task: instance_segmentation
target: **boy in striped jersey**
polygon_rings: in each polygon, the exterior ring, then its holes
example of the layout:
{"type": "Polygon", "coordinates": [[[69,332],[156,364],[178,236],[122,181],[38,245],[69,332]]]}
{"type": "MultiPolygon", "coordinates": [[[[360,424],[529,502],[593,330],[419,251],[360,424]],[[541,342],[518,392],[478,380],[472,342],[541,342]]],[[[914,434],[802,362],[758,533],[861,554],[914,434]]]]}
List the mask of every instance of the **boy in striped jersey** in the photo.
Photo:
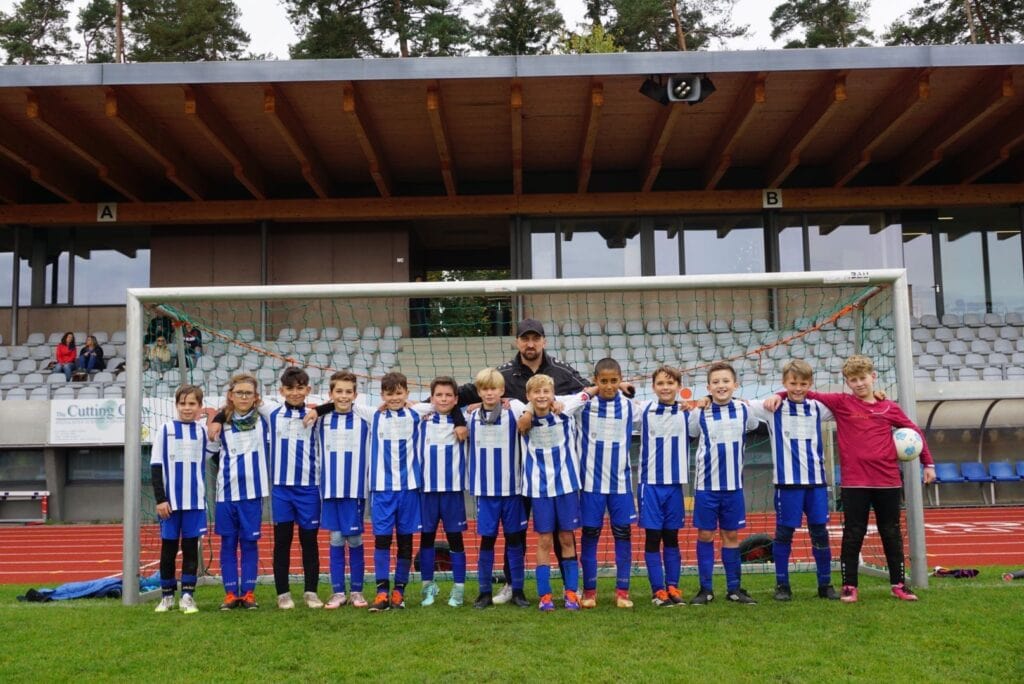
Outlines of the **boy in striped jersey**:
{"type": "Polygon", "coordinates": [[[223,430],[210,426],[210,449],[220,448],[220,453],[213,460],[219,462],[215,514],[215,531],[221,538],[220,562],[226,595],[220,610],[229,610],[236,607],[251,609],[259,608],[254,595],[259,561],[257,543],[261,535],[263,499],[270,494],[270,485],[267,463],[270,431],[268,423],[257,410],[260,399],[257,379],[248,373],[233,376],[228,387],[226,403],[222,410],[225,422],[223,430]],[[241,546],[241,571],[239,575],[238,550],[241,546]]]}
{"type": "Polygon", "coordinates": [[[787,393],[785,398],[771,398],[767,401],[750,401],[751,414],[767,423],[773,459],[773,481],[775,489],[776,528],[773,549],[777,583],[774,600],[789,602],[792,598],[788,568],[794,530],[800,527],[805,513],[817,572],[819,598],[837,601],[839,597],[831,583],[831,554],[827,524],[829,520],[827,485],[825,474],[821,422],[834,419],[831,411],[818,401],[807,398],[813,379],[813,370],[804,360],[794,359],[783,366],[783,384],[787,393]]]}
{"type": "Polygon", "coordinates": [[[414,408],[423,418],[417,440],[417,450],[420,459],[422,478],[420,491],[421,523],[420,565],[422,581],[422,606],[432,605],[440,589],[434,581],[435,551],[434,545],[438,523],[442,521],[449,546],[454,584],[448,603],[452,607],[463,606],[466,562],[463,534],[467,526],[467,520],[463,490],[463,471],[465,456],[466,421],[460,409],[456,408],[458,385],[451,377],[444,376],[433,379],[430,388],[430,403],[417,404],[414,408]]]}
{"type": "Polygon", "coordinates": [[[325,605],[326,609],[336,609],[348,602],[356,608],[364,608],[368,605],[362,593],[365,570],[365,562],[362,535],[366,496],[367,449],[368,424],[352,410],[357,394],[357,378],[352,372],[340,371],[331,375],[329,383],[332,411],[322,416],[316,425],[316,438],[320,449],[322,473],[321,482],[322,504],[321,525],[330,532],[329,560],[332,595],[325,605]],[[346,545],[351,576],[351,596],[345,597],[346,545]]]}
{"type": "Polygon", "coordinates": [[[633,403],[620,392],[622,373],[618,361],[604,357],[595,364],[595,383],[598,393],[584,405],[579,417],[579,446],[582,480],[580,503],[582,523],[582,539],[581,560],[584,590],[581,607],[594,609],[597,604],[598,545],[606,509],[609,515],[614,541],[616,569],[616,605],[620,608],[632,608],[633,604],[628,595],[632,562],[631,543],[631,525],[637,518],[632,491],[629,452],[633,429],[633,403]]]}
{"type": "Polygon", "coordinates": [[[501,400],[505,390],[505,379],[495,368],[486,368],[477,373],[474,384],[482,402],[480,407],[469,415],[469,448],[468,473],[470,490],[477,502],[477,531],[480,536],[480,549],[478,558],[479,596],[474,603],[474,608],[483,609],[493,605],[492,581],[495,551],[499,522],[502,526],[509,561],[513,603],[520,608],[530,606],[524,594],[525,543],[527,520],[521,489],[521,468],[519,454],[519,441],[516,422],[523,406],[519,401],[512,402],[514,407],[503,408],[501,400]]]}
{"type": "MultiPolygon", "coordinates": [[[[531,499],[535,531],[538,535],[536,575],[540,610],[547,612],[554,610],[550,580],[550,559],[556,528],[564,555],[575,549],[575,530],[580,527],[578,460],[574,436],[575,422],[573,417],[591,397],[587,392],[557,398],[563,405],[562,413],[552,411],[555,399],[553,378],[543,374],[534,374],[527,383],[526,388],[529,410],[525,414],[530,429],[523,435],[523,496],[531,499]]],[[[579,567],[574,556],[563,558],[565,609],[579,611],[578,582],[579,567]]]]}
{"type": "Polygon", "coordinates": [[[732,396],[738,388],[735,371],[728,362],[718,361],[709,365],[707,385],[712,403],[703,410],[691,412],[688,422],[689,433],[700,435],[696,454],[695,491],[693,522],[698,531],[696,550],[700,587],[690,605],[706,605],[714,599],[712,587],[715,530],[719,529],[722,542],[722,560],[727,580],[727,601],[756,606],[756,601],[740,586],[741,570],[738,530],[745,527],[745,505],[742,484],[742,463],[746,432],[756,429],[759,421],[751,415],[747,405],[732,396]]]}
{"type": "Polygon", "coordinates": [[[681,555],[679,547],[679,531],[684,525],[684,489],[688,479],[688,457],[689,445],[687,425],[690,413],[678,400],[682,379],[680,370],[663,365],[652,373],[653,387],[657,400],[646,403],[639,411],[641,440],[638,495],[639,521],[645,532],[645,562],[651,587],[653,605],[669,607],[685,603],[678,585],[681,573],[681,555]]]}
{"type": "Polygon", "coordinates": [[[156,608],[156,612],[166,612],[173,609],[176,585],[175,566],[180,536],[182,553],[181,597],[180,610],[188,615],[199,612],[193,596],[197,579],[199,537],[207,532],[204,476],[207,445],[206,431],[196,422],[202,409],[203,393],[202,388],[192,385],[182,385],[175,391],[175,405],[178,418],[163,424],[152,440],[151,470],[156,512],[160,519],[161,539],[160,570],[162,598],[156,608]]]}

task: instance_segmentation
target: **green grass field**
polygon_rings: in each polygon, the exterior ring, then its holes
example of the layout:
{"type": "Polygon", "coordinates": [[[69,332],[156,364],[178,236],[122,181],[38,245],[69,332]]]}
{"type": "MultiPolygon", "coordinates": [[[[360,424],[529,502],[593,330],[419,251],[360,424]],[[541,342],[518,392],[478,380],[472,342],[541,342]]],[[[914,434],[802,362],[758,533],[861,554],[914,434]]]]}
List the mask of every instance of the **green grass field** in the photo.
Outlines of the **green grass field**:
{"type": "Polygon", "coordinates": [[[218,612],[221,593],[217,587],[202,587],[197,595],[200,614],[153,614],[154,602],[127,609],[114,600],[86,600],[47,604],[17,603],[24,586],[0,586],[0,678],[4,681],[321,681],[341,679],[519,681],[546,679],[595,682],[630,680],[819,682],[840,681],[907,682],[1024,682],[1024,658],[1019,644],[1024,623],[1024,582],[1004,583],[999,568],[986,567],[974,580],[934,579],[915,605],[890,599],[885,581],[862,577],[860,603],[848,605],[816,599],[813,574],[794,575],[794,602],[780,605],[771,600],[772,575],[749,575],[744,582],[760,606],[727,605],[721,593],[712,606],[656,609],[647,602],[646,580],[634,577],[635,610],[612,608],[613,582],[602,579],[599,609],[588,612],[541,614],[534,608],[451,609],[440,600],[431,609],[418,606],[419,586],[410,586],[407,610],[373,614],[345,607],[337,611],[279,611],[273,607],[273,587],[259,586],[257,595],[263,606],[257,611],[218,612]]]}

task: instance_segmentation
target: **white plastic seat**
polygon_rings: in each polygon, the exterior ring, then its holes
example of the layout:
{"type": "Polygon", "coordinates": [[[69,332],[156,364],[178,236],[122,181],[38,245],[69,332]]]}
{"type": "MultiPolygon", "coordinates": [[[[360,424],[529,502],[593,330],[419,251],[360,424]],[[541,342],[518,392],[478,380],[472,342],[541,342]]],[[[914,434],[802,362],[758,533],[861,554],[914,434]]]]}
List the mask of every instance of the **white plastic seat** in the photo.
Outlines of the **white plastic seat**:
{"type": "Polygon", "coordinates": [[[229,371],[233,371],[239,368],[240,365],[238,357],[226,354],[218,359],[217,365],[218,369],[229,371]]]}
{"type": "MultiPolygon", "coordinates": [[[[3,399],[10,401],[21,400],[27,400],[28,396],[27,391],[21,387],[15,387],[8,390],[3,399]]],[[[0,386],[4,386],[1,383],[0,386]]]]}
{"type": "Polygon", "coordinates": [[[980,379],[980,377],[977,369],[968,367],[961,368],[957,374],[957,379],[961,381],[972,381],[980,379]]]}
{"type": "Polygon", "coordinates": [[[173,368],[166,371],[163,376],[164,382],[176,386],[180,385],[182,381],[180,370],[173,368]]]}
{"type": "Polygon", "coordinates": [[[934,329],[934,338],[941,341],[949,341],[957,338],[953,329],[945,327],[941,327],[934,329]]]}
{"type": "Polygon", "coordinates": [[[326,327],[321,330],[320,339],[332,342],[341,338],[341,331],[336,327],[326,327]]]}
{"type": "Polygon", "coordinates": [[[939,366],[939,361],[937,357],[931,354],[922,354],[917,360],[917,365],[921,368],[933,370],[939,366]]]}
{"type": "Polygon", "coordinates": [[[115,331],[110,335],[109,343],[117,345],[118,344],[126,344],[126,331],[115,331]]]}
{"type": "Polygon", "coordinates": [[[122,385],[114,384],[103,388],[102,395],[103,398],[123,398],[124,391],[122,385]]]}
{"type": "MultiPolygon", "coordinates": [[[[77,395],[72,391],[73,396],[80,399],[87,398],[100,398],[101,396],[100,388],[95,386],[85,386],[78,390],[77,395]]],[[[54,398],[58,398],[57,393],[69,388],[59,388],[54,394],[54,398]]]]}
{"type": "Polygon", "coordinates": [[[771,330],[771,324],[769,320],[764,318],[756,318],[752,320],[751,325],[752,330],[756,332],[767,332],[771,330]]]}
{"type": "Polygon", "coordinates": [[[19,360],[15,368],[15,372],[24,374],[33,372],[37,370],[37,361],[33,359],[26,359],[28,358],[19,360]]]}
{"type": "Polygon", "coordinates": [[[1005,376],[1007,380],[1024,380],[1024,367],[1018,366],[1008,366],[1005,371],[1005,376]]]}
{"type": "Polygon", "coordinates": [[[643,321],[635,319],[626,320],[624,330],[627,335],[642,335],[645,331],[645,327],[643,321]]]}
{"type": "Polygon", "coordinates": [[[957,328],[963,326],[963,320],[962,316],[955,314],[944,314],[941,319],[942,326],[953,328],[957,328]]]}
{"type": "Polygon", "coordinates": [[[109,342],[109,336],[106,332],[102,331],[95,331],[91,334],[95,337],[98,344],[101,345],[105,344],[109,342]]]}
{"type": "Polygon", "coordinates": [[[280,342],[293,342],[297,337],[297,331],[293,328],[287,327],[283,328],[279,331],[277,341],[280,342]]]}
{"type": "Polygon", "coordinates": [[[342,339],[349,340],[355,340],[359,339],[359,330],[355,327],[350,326],[344,328],[342,332],[342,339]]]}
{"type": "Polygon", "coordinates": [[[983,324],[987,326],[1000,327],[1005,323],[1003,315],[998,313],[985,313],[983,319],[983,324]]]}
{"type": "MultiPolygon", "coordinates": [[[[924,345],[924,352],[928,354],[940,356],[948,351],[946,347],[941,341],[931,340],[924,345]]],[[[956,353],[951,347],[949,351],[956,353]]],[[[966,353],[966,348],[965,351],[961,353],[966,353]]]]}
{"type": "MultiPolygon", "coordinates": [[[[37,386],[30,389],[27,399],[38,401],[45,401],[50,399],[49,390],[46,386],[37,386]]],[[[73,398],[74,392],[69,386],[65,388],[71,391],[71,398],[73,398]]]]}
{"type": "MultiPolygon", "coordinates": [[[[24,344],[30,347],[42,345],[47,345],[47,340],[45,335],[40,332],[29,333],[24,344]]],[[[57,333],[59,343],[61,333],[57,333]]]]}
{"type": "Polygon", "coordinates": [[[397,355],[392,352],[380,352],[378,360],[378,364],[388,370],[397,365],[397,355]]]}
{"type": "Polygon", "coordinates": [[[931,381],[932,377],[930,372],[928,370],[919,367],[914,369],[914,379],[917,380],[931,381]]]}
{"type": "Polygon", "coordinates": [[[1024,313],[1016,311],[1005,313],[1004,320],[1005,325],[1021,327],[1024,326],[1024,313]]]}
{"type": "Polygon", "coordinates": [[[920,319],[920,323],[923,327],[932,328],[938,328],[941,324],[940,320],[936,315],[932,314],[923,314],[920,319]]]}
{"type": "Polygon", "coordinates": [[[0,387],[13,387],[21,384],[21,376],[16,373],[4,373],[0,378],[0,387]]]}
{"type": "Polygon", "coordinates": [[[1014,351],[1014,345],[1008,340],[1002,338],[992,341],[992,351],[997,353],[1008,354],[1012,354],[1014,351]]]}
{"type": "Polygon", "coordinates": [[[589,336],[602,335],[603,331],[600,322],[589,321],[582,326],[582,334],[589,336]]]}
{"type": "Polygon", "coordinates": [[[1001,367],[1009,364],[1009,359],[1006,354],[995,352],[988,355],[988,365],[991,367],[1001,367]]]}
{"type": "Polygon", "coordinates": [[[963,316],[963,323],[964,325],[977,328],[983,326],[983,316],[977,313],[968,313],[963,316]]]}
{"type": "Polygon", "coordinates": [[[977,337],[982,340],[993,341],[999,337],[999,333],[996,328],[989,326],[983,326],[977,329],[977,337]]]}
{"type": "Polygon", "coordinates": [[[952,340],[946,345],[949,352],[960,355],[964,355],[970,352],[970,346],[965,342],[961,340],[952,340]]]}
{"type": "Polygon", "coordinates": [[[619,335],[624,334],[623,322],[619,320],[608,320],[605,325],[605,333],[608,335],[619,335]]]}
{"type": "Polygon", "coordinates": [[[679,319],[672,319],[666,322],[665,327],[666,332],[673,334],[681,334],[687,332],[685,323],[679,319]]]}
{"type": "Polygon", "coordinates": [[[11,360],[16,361],[29,358],[29,347],[22,345],[15,345],[8,348],[8,356],[11,360]]]}
{"type": "Polygon", "coordinates": [[[46,377],[46,385],[66,385],[68,381],[66,377],[63,373],[52,373],[46,377]]]}
{"type": "Polygon", "coordinates": [[[0,359],[0,375],[6,374],[14,372],[15,368],[14,364],[11,360],[7,359],[0,359]]]}
{"type": "Polygon", "coordinates": [[[301,341],[295,341],[293,351],[294,355],[301,357],[306,357],[313,353],[313,346],[311,342],[299,340],[301,341]]]}
{"type": "Polygon", "coordinates": [[[200,357],[196,365],[198,369],[205,371],[210,371],[214,370],[217,366],[215,359],[209,356],[205,355],[200,357]]]}
{"type": "Polygon", "coordinates": [[[662,334],[666,331],[663,322],[659,319],[648,320],[646,324],[646,331],[648,334],[655,335],[662,334]]]}
{"type": "Polygon", "coordinates": [[[986,359],[983,355],[976,353],[970,353],[965,356],[963,362],[965,366],[979,370],[985,368],[987,365],[986,359]]]}
{"type": "Polygon", "coordinates": [[[912,329],[912,340],[923,342],[928,342],[933,338],[931,330],[927,328],[919,327],[912,329]]]}
{"type": "Polygon", "coordinates": [[[376,340],[380,339],[381,335],[381,329],[376,326],[365,326],[360,337],[364,340],[376,340]]]}
{"type": "Polygon", "coordinates": [[[709,331],[707,324],[703,320],[697,319],[690,320],[687,325],[687,330],[692,333],[699,334],[708,333],[709,331]]]}
{"type": "MultiPolygon", "coordinates": [[[[47,344],[51,346],[57,345],[61,342],[63,337],[65,333],[58,331],[50,334],[47,340],[47,344]]],[[[81,343],[81,340],[75,340],[81,343]]]]}
{"type": "Polygon", "coordinates": [[[381,337],[383,339],[396,340],[402,337],[402,332],[401,327],[394,325],[389,325],[384,327],[381,337]]]}
{"type": "Polygon", "coordinates": [[[952,377],[950,369],[942,367],[934,369],[934,381],[939,382],[946,382],[951,381],[952,377]]]}

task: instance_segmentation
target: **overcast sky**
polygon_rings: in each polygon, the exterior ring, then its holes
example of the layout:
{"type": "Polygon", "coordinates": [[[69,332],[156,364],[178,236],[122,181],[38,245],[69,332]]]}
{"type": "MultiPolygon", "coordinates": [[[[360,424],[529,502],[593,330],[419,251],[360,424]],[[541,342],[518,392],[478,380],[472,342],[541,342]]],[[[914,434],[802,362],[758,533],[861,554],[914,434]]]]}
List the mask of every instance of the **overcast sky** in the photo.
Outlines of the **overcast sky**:
{"type": "MultiPolygon", "coordinates": [[[[249,49],[255,53],[271,53],[279,59],[287,58],[289,44],[295,42],[296,38],[279,0],[235,0],[242,12],[242,27],[253,37],[249,49]]],[[[753,49],[779,47],[786,41],[775,43],[770,38],[771,28],[768,19],[773,9],[779,2],[775,0],[738,0],[733,16],[735,24],[748,24],[752,30],[749,37],[728,42],[727,49],[753,49]]],[[[870,12],[869,28],[880,36],[888,24],[916,4],[919,0],[873,0],[870,12]]],[[[568,25],[571,29],[583,20],[584,0],[555,0],[568,25]]],[[[87,4],[86,0],[75,0],[72,15],[72,27],[77,20],[77,8],[87,4]]],[[[15,0],[0,0],[0,11],[9,12],[15,4],[15,0]]]]}

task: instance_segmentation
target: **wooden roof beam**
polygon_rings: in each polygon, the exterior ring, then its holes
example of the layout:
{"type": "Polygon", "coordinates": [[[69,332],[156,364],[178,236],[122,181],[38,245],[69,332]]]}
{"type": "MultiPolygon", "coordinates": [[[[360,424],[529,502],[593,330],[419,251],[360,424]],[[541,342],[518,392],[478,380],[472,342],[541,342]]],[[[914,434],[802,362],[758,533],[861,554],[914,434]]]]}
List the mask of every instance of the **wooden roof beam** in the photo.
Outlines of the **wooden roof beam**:
{"type": "Polygon", "coordinates": [[[784,134],[769,161],[765,178],[765,188],[778,188],[800,163],[800,154],[826,125],[846,99],[846,82],[847,72],[842,71],[828,76],[827,80],[814,90],[814,94],[784,134]]]}
{"type": "Polygon", "coordinates": [[[262,169],[237,131],[223,116],[206,93],[198,87],[187,85],[183,87],[184,101],[184,111],[186,118],[192,121],[198,131],[210,145],[224,156],[231,165],[235,178],[257,199],[267,199],[266,182],[262,169]]]}
{"type": "Polygon", "coordinates": [[[376,136],[369,124],[370,119],[365,114],[358,98],[355,86],[351,82],[343,84],[342,108],[354,130],[358,142],[368,163],[370,174],[381,197],[390,197],[393,193],[393,186],[390,174],[381,152],[381,148],[376,136]]]}
{"type": "Polygon", "coordinates": [[[324,200],[334,194],[331,180],[316,148],[294,110],[283,94],[274,85],[265,85],[264,90],[264,112],[269,118],[298,162],[303,176],[318,197],[324,200]]]}
{"type": "Polygon", "coordinates": [[[456,180],[450,145],[450,139],[444,118],[439,84],[435,82],[427,87],[426,107],[441,167],[441,171],[447,195],[451,197],[457,194],[456,180]]]}
{"type": "Polygon", "coordinates": [[[1011,69],[1004,69],[978,84],[972,86],[950,111],[942,113],[934,124],[900,157],[903,161],[898,166],[898,185],[909,185],[942,161],[946,150],[1000,110],[1012,99],[1014,92],[1011,69]]]}
{"type": "Polygon", "coordinates": [[[46,154],[20,131],[6,121],[0,121],[0,152],[27,169],[31,180],[67,202],[76,203],[82,199],[83,193],[79,180],[74,173],[68,173],[57,160],[48,159],[46,154]]]}
{"type": "Polygon", "coordinates": [[[930,79],[931,69],[926,69],[914,74],[908,79],[898,84],[867,117],[850,140],[841,145],[836,159],[832,166],[833,187],[844,187],[865,167],[871,162],[874,151],[885,141],[913,114],[927,101],[930,93],[930,79]]]}
{"type": "Polygon", "coordinates": [[[127,94],[109,86],[105,94],[105,115],[114,122],[122,132],[164,167],[166,177],[192,199],[198,201],[202,200],[207,193],[206,184],[201,175],[190,162],[181,154],[182,147],[167,137],[165,130],[147,113],[135,104],[127,94]]]}
{"type": "Polygon", "coordinates": [[[644,160],[644,168],[642,172],[642,192],[650,192],[662,167],[664,150],[670,140],[674,128],[683,110],[683,104],[670,104],[660,108],[649,138],[644,160]]]}
{"type": "Polygon", "coordinates": [[[732,152],[742,136],[752,122],[757,111],[766,101],[766,74],[762,72],[750,76],[743,85],[737,98],[728,121],[716,137],[708,157],[708,162],[703,169],[702,180],[705,190],[713,190],[732,164],[732,152]]]}
{"type": "Polygon", "coordinates": [[[604,103],[603,84],[599,82],[592,82],[587,104],[586,126],[580,148],[577,176],[577,193],[583,193],[587,191],[592,170],[593,155],[600,122],[601,111],[604,103]]]}
{"type": "Polygon", "coordinates": [[[143,202],[146,195],[143,176],[113,146],[105,145],[89,131],[82,128],[81,123],[65,110],[53,96],[43,91],[28,89],[26,93],[26,115],[36,128],[95,168],[101,180],[129,200],[135,202],[143,202]]]}
{"type": "Polygon", "coordinates": [[[513,194],[518,197],[523,191],[523,115],[522,111],[523,101],[521,83],[513,83],[510,92],[510,111],[512,152],[513,194]]]}
{"type": "Polygon", "coordinates": [[[972,145],[970,151],[961,155],[960,170],[962,184],[971,184],[1009,159],[1015,148],[1019,149],[1024,140],[1024,107],[1020,107],[1001,121],[992,131],[977,143],[972,145]]]}

